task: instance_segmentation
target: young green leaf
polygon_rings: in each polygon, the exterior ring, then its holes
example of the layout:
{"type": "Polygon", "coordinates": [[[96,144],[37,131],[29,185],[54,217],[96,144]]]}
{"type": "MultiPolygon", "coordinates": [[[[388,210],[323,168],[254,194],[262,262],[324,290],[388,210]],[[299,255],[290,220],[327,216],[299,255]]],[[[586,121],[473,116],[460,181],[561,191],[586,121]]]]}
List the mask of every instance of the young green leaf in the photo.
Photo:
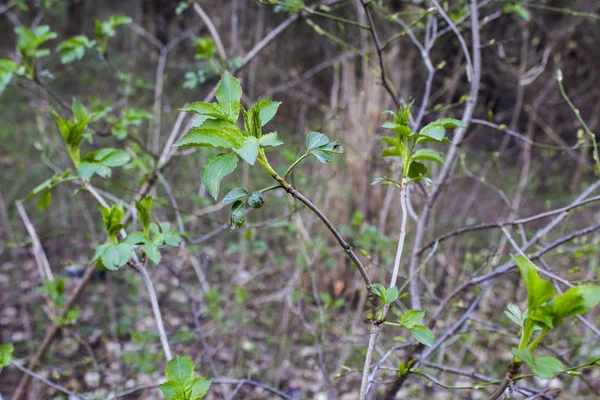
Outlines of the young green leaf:
{"type": "Polygon", "coordinates": [[[221,153],[220,154],[214,155],[210,157],[204,166],[201,173],[201,179],[209,192],[216,200],[219,192],[219,187],[223,178],[234,171],[238,163],[238,159],[234,153],[221,153]]]}
{"type": "Polygon", "coordinates": [[[533,353],[529,348],[525,347],[523,350],[513,349],[513,354],[516,356],[526,364],[536,376],[545,379],[552,379],[558,373],[564,370],[564,365],[557,359],[551,356],[534,357],[533,353]]]}
{"type": "Polygon", "coordinates": [[[218,106],[228,117],[231,122],[235,123],[238,119],[240,108],[240,101],[242,94],[242,90],[238,81],[230,73],[226,71],[221,79],[220,84],[216,92],[216,97],[218,101],[218,106]]]}
{"type": "Polygon", "coordinates": [[[115,243],[109,242],[105,248],[101,255],[101,259],[102,263],[107,269],[112,270],[117,270],[123,266],[131,259],[133,251],[133,247],[127,243],[121,243],[117,244],[115,243]]]}
{"type": "Polygon", "coordinates": [[[435,341],[433,333],[429,328],[421,325],[416,325],[409,329],[414,339],[420,343],[429,347],[432,347],[435,341]]]}
{"type": "Polygon", "coordinates": [[[3,58],[0,58],[0,96],[8,85],[12,79],[13,75],[18,69],[18,64],[12,60],[3,58]]]}
{"type": "Polygon", "coordinates": [[[429,149],[421,149],[417,151],[411,156],[412,160],[424,160],[433,161],[443,165],[444,163],[444,158],[442,153],[429,149]]]}
{"type": "Polygon", "coordinates": [[[232,206],[230,213],[230,225],[231,229],[235,229],[241,227],[245,223],[245,219],[246,215],[244,202],[237,200],[232,206]]]}
{"type": "Polygon", "coordinates": [[[94,47],[96,43],[95,41],[91,41],[87,36],[83,35],[77,35],[63,41],[57,46],[57,50],[59,50],[60,54],[61,63],[65,64],[70,63],[76,60],[81,60],[85,54],[86,50],[94,47]]]}
{"type": "Polygon", "coordinates": [[[399,295],[398,288],[396,287],[391,287],[386,289],[384,296],[384,301],[386,304],[390,304],[397,300],[399,295]]]}
{"type": "Polygon", "coordinates": [[[277,132],[271,132],[267,134],[260,137],[259,142],[260,146],[264,148],[269,147],[275,147],[279,146],[283,144],[283,142],[278,139],[277,132]]]}
{"type": "Polygon", "coordinates": [[[306,145],[307,151],[311,151],[325,145],[329,143],[329,140],[327,136],[321,133],[317,132],[310,132],[307,137],[306,141],[306,145]]]}
{"type": "Polygon", "coordinates": [[[235,152],[250,165],[254,165],[255,162],[258,155],[259,147],[259,140],[255,137],[251,136],[245,138],[242,146],[238,149],[234,149],[235,152]]]}
{"type": "Polygon", "coordinates": [[[180,109],[180,111],[197,114],[200,115],[216,119],[220,119],[229,120],[229,115],[227,114],[215,104],[211,103],[199,102],[194,102],[187,105],[180,109]]]}
{"type": "Polygon", "coordinates": [[[549,282],[540,278],[534,264],[524,256],[521,255],[515,256],[513,254],[512,258],[520,271],[526,286],[528,298],[528,309],[530,313],[535,309],[541,306],[549,300],[555,295],[556,291],[553,285],[549,282]]]}
{"type": "Polygon", "coordinates": [[[504,311],[507,317],[518,326],[522,329],[523,329],[524,320],[524,316],[518,306],[514,304],[509,304],[506,311],[504,311]]]}
{"type": "Polygon", "coordinates": [[[175,147],[190,146],[204,146],[228,149],[236,149],[241,147],[245,137],[242,131],[236,126],[230,122],[222,120],[212,120],[210,119],[205,121],[197,128],[191,130],[180,140],[174,144],[175,147]]]}
{"type": "Polygon", "coordinates": [[[375,283],[371,285],[371,291],[383,301],[383,300],[385,296],[385,292],[386,288],[382,284],[376,283],[375,283]]]}
{"type": "Polygon", "coordinates": [[[419,133],[422,136],[424,136],[432,139],[436,141],[441,141],[444,139],[445,135],[445,130],[443,126],[432,123],[433,124],[429,124],[422,129],[419,133]]]}
{"type": "Polygon", "coordinates": [[[142,223],[144,234],[147,237],[149,237],[151,220],[150,213],[152,205],[152,196],[148,196],[139,201],[136,201],[135,206],[141,223],[142,223]]]}
{"type": "Polygon", "coordinates": [[[201,377],[195,377],[195,368],[190,358],[185,356],[177,356],[168,362],[166,370],[165,370],[167,381],[159,386],[166,400],[196,400],[206,395],[210,387],[212,380],[201,377]]]}
{"type": "Polygon", "coordinates": [[[419,324],[423,319],[425,315],[425,311],[417,310],[410,310],[405,312],[402,316],[400,321],[403,326],[410,329],[419,324]]]}
{"type": "Polygon", "coordinates": [[[0,372],[1,372],[3,368],[11,364],[12,362],[12,356],[14,349],[12,343],[4,343],[0,344],[0,372]]]}
{"type": "Polygon", "coordinates": [[[248,198],[249,194],[245,189],[238,187],[233,189],[223,198],[222,203],[223,205],[227,205],[235,202],[239,200],[240,201],[244,201],[248,198]]]}
{"type": "Polygon", "coordinates": [[[552,312],[557,320],[555,326],[561,323],[563,318],[583,314],[600,303],[600,286],[590,285],[582,285],[580,286],[572,287],[563,294],[556,296],[550,304],[552,312]]]}
{"type": "Polygon", "coordinates": [[[254,106],[259,110],[259,114],[261,126],[266,125],[275,115],[281,103],[282,102],[272,101],[260,98],[254,106]]]}
{"type": "Polygon", "coordinates": [[[445,128],[449,128],[466,127],[466,124],[460,120],[455,119],[451,118],[442,118],[433,122],[432,124],[435,125],[443,126],[445,128]]]}
{"type": "Polygon", "coordinates": [[[423,178],[426,174],[428,170],[426,166],[418,162],[414,161],[409,164],[411,165],[410,166],[408,172],[408,177],[412,179],[413,181],[417,181],[423,178]]]}

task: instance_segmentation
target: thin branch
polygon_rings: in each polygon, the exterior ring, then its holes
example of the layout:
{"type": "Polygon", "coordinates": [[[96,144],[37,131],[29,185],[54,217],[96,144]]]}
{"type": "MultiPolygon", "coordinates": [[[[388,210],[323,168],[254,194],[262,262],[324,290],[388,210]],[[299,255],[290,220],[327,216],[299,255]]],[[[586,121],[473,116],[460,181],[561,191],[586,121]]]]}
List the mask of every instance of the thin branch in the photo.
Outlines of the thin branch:
{"type": "Polygon", "coordinates": [[[227,60],[226,52],[217,29],[208,15],[198,3],[199,2],[195,1],[193,7],[196,12],[201,18],[206,25],[215,43],[220,59],[224,62],[227,60]]]}
{"type": "Polygon", "coordinates": [[[69,399],[79,400],[83,400],[83,398],[71,391],[66,388],[55,383],[49,380],[29,369],[23,366],[18,363],[13,361],[11,365],[20,370],[29,376],[35,379],[40,381],[56,390],[65,394],[69,396],[69,399]]]}
{"type": "Polygon", "coordinates": [[[35,228],[29,219],[25,210],[21,202],[18,200],[15,204],[27,231],[32,243],[32,250],[40,275],[40,279],[42,282],[45,278],[50,281],[54,281],[54,277],[47,258],[35,229],[35,228]]]}

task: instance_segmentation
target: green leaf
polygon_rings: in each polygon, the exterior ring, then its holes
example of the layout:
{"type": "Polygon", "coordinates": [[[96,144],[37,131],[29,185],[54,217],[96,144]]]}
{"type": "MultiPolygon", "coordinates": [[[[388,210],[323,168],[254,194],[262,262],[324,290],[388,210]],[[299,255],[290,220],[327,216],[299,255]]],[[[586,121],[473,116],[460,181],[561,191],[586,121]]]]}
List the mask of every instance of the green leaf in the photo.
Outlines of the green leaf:
{"type": "Polygon", "coordinates": [[[449,128],[466,127],[466,124],[460,120],[455,119],[451,118],[442,118],[433,122],[432,124],[441,126],[445,128],[449,128]]]}
{"type": "Polygon", "coordinates": [[[513,347],[513,354],[527,365],[536,376],[545,379],[551,379],[558,373],[564,370],[564,365],[557,359],[551,356],[534,357],[533,352],[528,348],[526,347],[520,350],[513,347]]]}
{"type": "Polygon", "coordinates": [[[3,368],[11,364],[12,362],[12,357],[14,350],[14,346],[10,343],[3,343],[1,344],[0,345],[0,372],[1,372],[3,368]]]}
{"type": "Polygon", "coordinates": [[[580,286],[572,287],[563,294],[556,296],[550,304],[553,314],[560,318],[560,319],[572,316],[583,314],[600,303],[600,286],[590,285],[582,285],[580,286]]]}
{"type": "Polygon", "coordinates": [[[124,243],[132,244],[133,245],[137,245],[149,243],[150,241],[146,235],[142,232],[137,231],[129,234],[127,236],[124,240],[124,243]]]}
{"type": "Polygon", "coordinates": [[[61,63],[65,64],[70,63],[76,60],[81,60],[85,54],[86,50],[91,48],[97,43],[94,41],[90,41],[88,37],[84,35],[77,35],[61,42],[57,47],[57,50],[59,50],[60,54],[61,63]]]}
{"type": "Polygon", "coordinates": [[[234,123],[238,119],[240,108],[240,101],[242,94],[242,90],[238,81],[230,73],[226,71],[221,79],[220,84],[216,92],[216,96],[219,108],[229,117],[230,121],[234,123]]]}
{"type": "Polygon", "coordinates": [[[135,206],[138,213],[138,216],[143,227],[144,235],[149,238],[150,229],[150,225],[151,221],[150,212],[152,205],[152,196],[148,196],[139,201],[136,201],[135,206]]]}
{"type": "Polygon", "coordinates": [[[532,369],[532,372],[539,377],[545,379],[552,379],[556,374],[560,372],[564,369],[564,365],[557,359],[551,356],[543,356],[535,358],[535,363],[532,369]]]}
{"type": "MultiPolygon", "coordinates": [[[[195,57],[198,59],[209,59],[216,54],[216,46],[212,37],[208,36],[209,37],[197,38],[194,39],[195,53],[195,57]]],[[[178,9],[182,6],[181,2],[178,9]]],[[[187,7],[187,6],[184,2],[183,5],[187,7]]]]}
{"type": "Polygon", "coordinates": [[[279,146],[283,144],[283,142],[278,139],[277,132],[271,132],[267,134],[260,137],[259,142],[260,146],[263,147],[275,147],[279,146]]]}
{"type": "Polygon", "coordinates": [[[535,266],[531,261],[524,256],[520,255],[516,256],[513,255],[512,258],[520,271],[526,286],[528,297],[528,309],[530,313],[548,301],[555,295],[556,291],[552,284],[548,281],[541,279],[539,276],[535,266]]]}
{"type": "Polygon", "coordinates": [[[443,140],[445,136],[445,130],[443,126],[432,123],[433,124],[429,124],[422,129],[419,133],[421,135],[432,139],[439,142],[443,140]]]}
{"type": "Polygon", "coordinates": [[[161,258],[161,254],[158,247],[152,243],[148,243],[144,245],[144,252],[148,258],[149,259],[156,265],[160,264],[161,258]]]}
{"type": "Polygon", "coordinates": [[[201,398],[207,394],[212,382],[212,379],[207,379],[203,377],[198,377],[200,378],[195,378],[193,383],[191,386],[190,400],[195,400],[201,398]]]}
{"type": "Polygon", "coordinates": [[[209,192],[216,200],[218,196],[220,184],[223,178],[234,171],[238,163],[238,159],[234,153],[219,153],[221,154],[214,155],[210,157],[204,166],[201,173],[201,179],[209,192]]]}
{"type": "Polygon", "coordinates": [[[52,199],[52,195],[50,190],[48,190],[42,197],[39,201],[38,204],[38,208],[40,211],[44,211],[47,209],[50,204],[52,199]]]}
{"type": "Polygon", "coordinates": [[[503,12],[509,14],[507,13],[512,13],[518,16],[529,23],[531,20],[531,14],[522,4],[514,3],[506,3],[503,7],[503,12]]]}
{"type": "Polygon", "coordinates": [[[111,173],[111,168],[121,166],[126,164],[131,160],[131,156],[127,151],[108,148],[104,148],[97,151],[88,153],[83,157],[81,158],[81,162],[78,167],[78,173],[81,178],[88,181],[95,173],[105,178],[110,177],[111,173]]]}
{"type": "Polygon", "coordinates": [[[237,200],[232,206],[230,213],[230,225],[231,229],[235,229],[241,227],[245,222],[245,214],[246,216],[244,202],[237,200]]]}
{"type": "Polygon", "coordinates": [[[518,306],[514,304],[509,304],[506,311],[504,311],[505,315],[513,322],[522,329],[523,329],[524,320],[524,316],[518,306]]]}
{"type": "Polygon", "coordinates": [[[159,387],[164,396],[166,400],[186,400],[186,391],[185,387],[178,382],[168,381],[159,385],[159,387]]]}
{"type": "Polygon", "coordinates": [[[417,310],[410,310],[405,312],[402,316],[400,321],[403,326],[410,329],[419,324],[423,319],[425,315],[425,311],[417,310]]]}
{"type": "Polygon", "coordinates": [[[189,357],[185,356],[178,355],[169,361],[165,370],[166,377],[168,381],[179,382],[177,383],[183,384],[187,383],[194,378],[194,372],[195,368],[193,362],[189,357]]]}
{"type": "Polygon", "coordinates": [[[371,285],[371,291],[383,301],[385,297],[385,293],[386,289],[384,285],[377,283],[375,283],[371,285]]]}
{"type": "Polygon", "coordinates": [[[387,288],[384,294],[384,301],[386,304],[390,304],[397,300],[399,295],[399,292],[397,287],[389,287],[391,288],[387,288]]]}
{"type": "Polygon", "coordinates": [[[256,107],[259,111],[259,114],[261,126],[265,125],[274,117],[277,112],[279,106],[280,106],[281,102],[267,100],[265,99],[259,99],[257,103],[252,107],[256,107]]]}
{"type": "Polygon", "coordinates": [[[419,162],[414,161],[410,164],[408,172],[408,177],[412,179],[413,181],[417,181],[421,179],[425,176],[428,171],[427,167],[419,162]]]}
{"type": "Polygon", "coordinates": [[[395,137],[383,136],[385,137],[381,137],[382,140],[388,144],[394,147],[400,147],[400,145],[399,140],[395,137]]]}
{"type": "Polygon", "coordinates": [[[310,132],[307,137],[306,141],[306,145],[307,151],[311,151],[325,145],[329,143],[329,140],[327,136],[321,133],[317,132],[310,132]]]}
{"type": "Polygon", "coordinates": [[[110,246],[106,247],[101,257],[101,261],[106,268],[110,270],[116,270],[123,266],[130,260],[132,256],[133,248],[130,244],[126,243],[114,244],[116,243],[110,243],[110,246]]]}
{"type": "Polygon", "coordinates": [[[444,163],[444,159],[443,154],[434,150],[428,149],[421,149],[417,151],[412,155],[412,160],[426,160],[433,161],[439,163],[443,165],[444,163]]]}
{"type": "Polygon", "coordinates": [[[18,64],[12,60],[3,58],[0,58],[0,96],[8,85],[12,79],[13,74],[18,70],[18,64]]]}
{"type": "Polygon", "coordinates": [[[397,148],[387,148],[383,150],[381,154],[382,157],[390,157],[392,156],[397,157],[401,157],[401,154],[399,149],[397,148]]]}
{"type": "Polygon", "coordinates": [[[242,146],[238,149],[233,150],[243,159],[251,165],[254,165],[259,151],[259,140],[255,137],[251,136],[245,138],[242,146]]]}
{"type": "Polygon", "coordinates": [[[206,120],[197,128],[191,130],[180,140],[174,145],[175,147],[190,146],[204,146],[228,149],[236,149],[241,147],[245,138],[243,132],[236,126],[228,121],[220,120],[206,120]]]}
{"type": "Polygon", "coordinates": [[[233,203],[237,201],[244,201],[248,198],[249,194],[246,190],[240,187],[237,187],[228,192],[228,194],[223,198],[222,203],[223,205],[227,205],[233,203]]]}
{"type": "Polygon", "coordinates": [[[200,115],[216,119],[220,119],[229,120],[229,116],[215,104],[211,103],[199,102],[193,102],[184,107],[179,110],[181,111],[200,115]]]}
{"type": "Polygon", "coordinates": [[[432,347],[435,341],[434,335],[431,330],[427,327],[420,325],[416,325],[409,329],[411,333],[415,340],[416,340],[420,343],[429,347],[432,347]]]}
{"type": "Polygon", "coordinates": [[[34,188],[27,196],[22,202],[26,201],[29,199],[38,194],[49,190],[61,183],[69,181],[76,179],[76,177],[71,177],[71,170],[65,170],[67,171],[57,173],[51,178],[43,182],[34,188]]]}
{"type": "Polygon", "coordinates": [[[121,223],[124,216],[124,211],[121,205],[114,205],[109,209],[104,207],[100,207],[103,218],[104,225],[110,239],[116,242],[116,236],[124,226],[121,223]]]}
{"type": "Polygon", "coordinates": [[[333,157],[329,154],[325,152],[318,149],[315,150],[311,151],[310,155],[311,154],[317,158],[321,163],[328,163],[333,161],[333,157]]]}

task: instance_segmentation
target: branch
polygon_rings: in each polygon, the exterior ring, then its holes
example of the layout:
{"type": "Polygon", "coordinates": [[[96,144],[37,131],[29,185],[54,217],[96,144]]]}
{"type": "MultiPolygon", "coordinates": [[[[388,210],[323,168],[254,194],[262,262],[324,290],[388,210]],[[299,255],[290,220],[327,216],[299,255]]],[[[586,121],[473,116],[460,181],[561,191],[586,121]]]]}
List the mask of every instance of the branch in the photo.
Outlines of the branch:
{"type": "Polygon", "coordinates": [[[193,3],[193,7],[196,12],[201,18],[206,25],[215,43],[219,56],[224,63],[228,59],[222,42],[219,34],[216,28],[211,19],[202,8],[197,1],[193,3]]]}

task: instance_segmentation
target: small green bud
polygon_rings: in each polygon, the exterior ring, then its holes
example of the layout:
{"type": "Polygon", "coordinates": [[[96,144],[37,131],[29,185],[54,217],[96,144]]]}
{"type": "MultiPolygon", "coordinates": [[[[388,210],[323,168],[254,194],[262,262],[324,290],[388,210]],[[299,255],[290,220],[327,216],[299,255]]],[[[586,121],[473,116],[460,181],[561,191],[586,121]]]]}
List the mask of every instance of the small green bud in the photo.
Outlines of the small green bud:
{"type": "Polygon", "coordinates": [[[254,192],[249,196],[248,201],[249,206],[256,209],[261,208],[264,204],[264,199],[261,192],[257,191],[258,192],[254,192]]]}

